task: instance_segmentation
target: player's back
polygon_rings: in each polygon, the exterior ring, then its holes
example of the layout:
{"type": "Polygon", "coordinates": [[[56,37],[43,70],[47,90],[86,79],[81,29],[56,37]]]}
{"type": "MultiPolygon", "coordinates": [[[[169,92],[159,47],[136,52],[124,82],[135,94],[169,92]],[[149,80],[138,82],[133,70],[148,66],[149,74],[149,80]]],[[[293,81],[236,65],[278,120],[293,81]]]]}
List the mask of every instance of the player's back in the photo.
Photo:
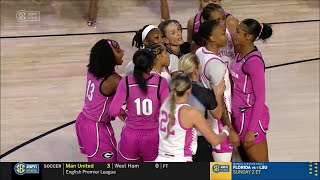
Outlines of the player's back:
{"type": "Polygon", "coordinates": [[[136,129],[150,129],[158,127],[158,119],[159,111],[161,104],[161,99],[160,95],[162,88],[168,88],[166,87],[161,87],[162,81],[167,81],[160,76],[152,74],[146,78],[147,90],[145,94],[141,88],[140,88],[138,83],[134,77],[135,76],[130,76],[126,77],[127,95],[126,101],[127,105],[127,109],[126,114],[127,114],[126,125],[131,128],[136,129]]]}
{"type": "Polygon", "coordinates": [[[108,110],[113,98],[113,96],[108,97],[102,94],[100,90],[100,85],[104,82],[105,78],[98,79],[95,77],[89,72],[88,71],[87,76],[86,91],[83,109],[82,108],[82,113],[88,118],[94,121],[103,122],[112,120],[111,119],[111,118],[108,114],[108,110]]]}
{"type": "Polygon", "coordinates": [[[181,121],[179,111],[182,106],[190,106],[187,104],[177,104],[175,111],[175,120],[170,130],[169,125],[170,120],[169,116],[170,112],[170,102],[168,97],[160,108],[159,121],[159,135],[160,139],[159,144],[159,155],[167,155],[177,157],[191,157],[196,152],[197,146],[197,133],[196,129],[192,127],[190,128],[185,128],[181,125],[181,121]],[[170,134],[167,138],[168,130],[170,131],[170,134]]]}

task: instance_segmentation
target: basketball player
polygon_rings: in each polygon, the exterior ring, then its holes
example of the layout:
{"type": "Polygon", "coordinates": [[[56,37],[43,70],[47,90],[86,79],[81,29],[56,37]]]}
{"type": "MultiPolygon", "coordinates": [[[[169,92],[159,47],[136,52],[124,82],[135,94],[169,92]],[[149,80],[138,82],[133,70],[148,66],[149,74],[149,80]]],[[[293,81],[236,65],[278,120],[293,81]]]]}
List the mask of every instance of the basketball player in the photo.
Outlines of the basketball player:
{"type": "Polygon", "coordinates": [[[210,144],[217,145],[223,141],[229,134],[229,130],[226,126],[222,128],[222,132],[217,135],[211,128],[206,121],[206,120],[200,110],[187,104],[186,103],[191,92],[191,82],[188,76],[183,73],[178,73],[170,80],[170,88],[171,90],[170,95],[161,106],[159,118],[159,135],[160,139],[159,146],[159,154],[155,162],[192,162],[192,157],[195,153],[197,148],[197,133],[196,128],[200,131],[210,144]]]}
{"type": "MultiPolygon", "coordinates": [[[[228,40],[227,39],[227,44],[225,47],[219,48],[219,53],[223,60],[228,63],[228,68],[230,64],[232,59],[234,59],[235,55],[235,52],[238,52],[238,48],[234,45],[234,35],[236,31],[236,28],[238,24],[238,20],[234,18],[233,21],[235,23],[226,23],[226,19],[225,12],[218,4],[211,3],[207,5],[207,6],[203,8],[202,15],[204,21],[211,20],[216,20],[225,25],[226,25],[226,32],[228,40]]],[[[194,42],[196,43],[192,43],[192,45],[191,49],[195,50],[200,47],[205,45],[204,42],[194,42]]]]}
{"type": "Polygon", "coordinates": [[[84,105],[82,111],[78,116],[75,124],[78,141],[81,153],[86,154],[89,162],[116,162],[116,142],[113,129],[110,122],[113,118],[109,114],[109,108],[118,84],[121,78],[115,71],[115,66],[123,63],[122,59],[124,52],[116,41],[107,39],[103,39],[99,41],[92,47],[89,60],[87,76],[86,91],[84,105]]]}
{"type": "Polygon", "coordinates": [[[121,80],[118,87],[113,101],[111,104],[110,115],[115,116],[120,115],[122,110],[121,106],[126,102],[127,108],[126,112],[127,117],[125,120],[126,124],[121,133],[121,137],[118,148],[118,162],[124,162],[153,161],[156,159],[158,152],[159,137],[158,130],[159,125],[158,122],[159,110],[162,103],[169,93],[169,89],[167,81],[160,76],[152,74],[150,72],[153,66],[155,57],[153,53],[148,49],[143,49],[136,51],[133,57],[133,61],[135,65],[134,70],[134,74],[126,77],[121,80]]]}
{"type": "Polygon", "coordinates": [[[272,29],[270,25],[264,23],[260,23],[253,19],[245,19],[238,25],[236,37],[236,44],[240,46],[240,51],[236,56],[231,66],[231,71],[232,79],[234,84],[232,98],[232,115],[234,119],[235,130],[239,133],[240,139],[244,147],[246,153],[250,161],[264,162],[268,162],[268,149],[266,137],[266,132],[268,128],[270,118],[269,115],[269,111],[265,103],[265,78],[264,74],[265,70],[265,65],[261,53],[254,44],[255,39],[264,41],[272,36],[272,29]]]}
{"type": "MultiPolygon", "coordinates": [[[[200,63],[196,55],[191,53],[184,55],[181,59],[180,66],[180,70],[187,74],[192,82],[192,93],[189,97],[188,102],[191,106],[196,107],[201,110],[202,113],[207,120],[211,128],[212,120],[207,119],[208,117],[207,112],[209,111],[215,119],[221,119],[222,113],[223,94],[225,89],[225,85],[223,80],[217,87],[214,87],[212,91],[199,85],[197,81],[200,73],[201,69],[200,63]]],[[[212,146],[198,130],[198,146],[196,154],[193,157],[193,162],[213,162],[212,151],[212,146]]]]}
{"type": "Polygon", "coordinates": [[[150,74],[155,74],[164,77],[167,81],[169,83],[171,76],[168,70],[168,66],[170,65],[170,61],[168,51],[167,53],[166,49],[163,44],[152,44],[146,48],[149,48],[154,55],[155,57],[154,61],[153,68],[150,72],[150,74]]]}
{"type": "MultiPolygon", "coordinates": [[[[140,49],[152,44],[157,43],[163,43],[163,34],[161,30],[156,26],[152,25],[147,25],[143,27],[143,28],[136,32],[136,34],[133,38],[132,42],[132,46],[134,46],[140,49]]],[[[134,66],[134,64],[131,60],[127,65],[125,71],[125,75],[128,76],[133,74],[134,66]]]]}
{"type": "MultiPolygon", "coordinates": [[[[200,2],[199,8],[200,12],[199,12],[194,16],[193,16],[188,20],[187,27],[187,42],[191,43],[192,41],[192,35],[199,30],[200,24],[202,24],[205,20],[203,17],[202,9],[211,3],[216,4],[218,4],[220,7],[222,3],[222,0],[199,0],[200,2]]],[[[226,22],[227,26],[232,25],[230,26],[235,28],[234,29],[230,29],[234,34],[236,31],[236,27],[238,24],[238,20],[229,13],[225,11],[224,10],[224,14],[226,18],[226,22]]],[[[230,28],[229,26],[228,28],[230,28]]]]}
{"type": "MultiPolygon", "coordinates": [[[[206,21],[200,25],[199,31],[194,35],[199,39],[203,39],[206,43],[205,47],[200,48],[195,52],[200,61],[201,67],[200,80],[204,87],[212,90],[212,86],[217,86],[223,79],[225,82],[226,88],[224,92],[223,117],[222,115],[221,121],[214,118],[213,124],[213,128],[216,133],[218,133],[222,130],[219,129],[221,123],[228,126],[231,130],[229,140],[232,145],[236,147],[240,144],[238,135],[233,129],[232,125],[230,121],[231,105],[231,86],[229,77],[229,73],[227,65],[222,59],[219,55],[219,48],[224,47],[227,42],[226,29],[224,25],[214,20],[206,21]]],[[[213,156],[215,161],[222,161],[226,162],[231,161],[232,154],[233,148],[229,144],[228,140],[226,140],[219,145],[213,148],[213,156]]]]}

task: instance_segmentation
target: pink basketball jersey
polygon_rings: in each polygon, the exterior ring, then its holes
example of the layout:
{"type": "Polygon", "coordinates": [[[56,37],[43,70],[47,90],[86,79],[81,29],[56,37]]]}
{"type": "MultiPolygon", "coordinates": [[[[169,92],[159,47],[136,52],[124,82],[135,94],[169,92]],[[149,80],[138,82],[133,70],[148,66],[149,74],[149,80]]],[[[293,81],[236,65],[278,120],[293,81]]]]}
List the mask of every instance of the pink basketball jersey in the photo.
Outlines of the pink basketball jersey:
{"type": "Polygon", "coordinates": [[[127,113],[126,126],[127,126],[133,129],[147,129],[158,128],[158,121],[159,111],[161,104],[168,95],[169,91],[168,82],[162,77],[157,75],[151,74],[147,79],[147,93],[144,93],[139,86],[137,82],[133,76],[126,77],[126,100],[127,106],[126,115],[127,113]]]}
{"type": "Polygon", "coordinates": [[[101,93],[100,88],[101,85],[105,78],[97,79],[89,72],[88,71],[87,76],[86,91],[83,109],[82,110],[83,114],[88,118],[94,121],[101,122],[106,122],[112,120],[112,117],[109,116],[108,111],[114,95],[107,97],[101,93]]]}
{"type": "Polygon", "coordinates": [[[252,84],[251,77],[244,72],[243,70],[243,66],[248,59],[257,60],[261,60],[263,61],[261,53],[260,53],[257,48],[244,57],[240,59],[240,53],[237,54],[231,65],[231,74],[234,85],[233,90],[234,95],[232,97],[232,106],[237,107],[250,107],[254,104],[255,98],[255,96],[253,92],[253,88],[252,84]]]}

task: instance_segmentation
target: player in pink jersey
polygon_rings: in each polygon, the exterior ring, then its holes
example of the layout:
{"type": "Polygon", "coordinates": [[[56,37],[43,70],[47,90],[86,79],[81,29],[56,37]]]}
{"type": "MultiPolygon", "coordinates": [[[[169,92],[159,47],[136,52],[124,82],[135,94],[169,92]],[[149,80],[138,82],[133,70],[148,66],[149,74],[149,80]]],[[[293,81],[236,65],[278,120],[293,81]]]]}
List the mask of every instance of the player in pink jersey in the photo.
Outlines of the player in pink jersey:
{"type": "Polygon", "coordinates": [[[155,162],[192,162],[192,155],[196,154],[197,146],[197,133],[196,128],[200,131],[210,144],[217,145],[221,143],[229,134],[229,128],[225,126],[222,128],[222,132],[217,135],[208,125],[202,113],[198,108],[192,107],[187,103],[192,88],[190,79],[185,73],[177,73],[170,82],[170,97],[165,100],[161,107],[159,117],[159,135],[160,139],[159,146],[159,154],[155,162]]]}
{"type": "Polygon", "coordinates": [[[118,149],[118,161],[121,162],[154,161],[157,156],[159,139],[158,128],[159,127],[158,122],[159,110],[162,103],[169,93],[169,89],[167,81],[161,76],[150,73],[154,63],[155,57],[151,50],[146,48],[136,51],[133,57],[133,61],[135,65],[134,70],[134,74],[130,76],[127,76],[121,80],[117,89],[114,99],[111,104],[112,108],[109,113],[113,116],[121,115],[121,107],[125,101],[128,108],[125,113],[127,117],[125,120],[126,124],[122,131],[118,149]]]}
{"type": "MultiPolygon", "coordinates": [[[[187,42],[191,43],[192,45],[192,35],[199,30],[200,24],[202,24],[205,20],[203,16],[203,11],[205,7],[210,7],[209,3],[210,4],[218,4],[220,7],[222,3],[222,0],[199,0],[200,2],[199,10],[201,11],[196,14],[196,15],[191,17],[188,21],[187,26],[187,42]]],[[[226,20],[227,27],[234,33],[235,33],[237,24],[238,24],[238,20],[236,18],[226,11],[224,11],[224,13],[226,20]],[[234,27],[234,29],[230,28],[230,27],[234,27]]]]}
{"type": "MultiPolygon", "coordinates": [[[[234,36],[236,29],[237,26],[239,22],[237,19],[233,19],[233,23],[228,22],[227,24],[226,19],[225,12],[222,8],[222,7],[217,4],[210,3],[212,4],[209,4],[203,9],[202,14],[204,21],[211,20],[216,20],[225,25],[226,27],[227,43],[225,47],[223,47],[219,48],[219,53],[222,58],[226,61],[229,62],[228,67],[235,55],[235,52],[238,52],[238,48],[234,45],[234,36]]],[[[196,42],[191,44],[193,51],[202,46],[205,46],[205,42],[196,42]]]]}
{"type": "Polygon", "coordinates": [[[272,29],[270,25],[264,23],[260,23],[253,19],[245,19],[237,26],[236,43],[240,47],[240,51],[236,56],[231,66],[231,73],[233,82],[232,105],[232,115],[235,119],[234,123],[235,129],[238,132],[245,151],[250,161],[258,161],[265,162],[269,161],[268,156],[268,149],[266,137],[266,132],[268,128],[270,118],[269,115],[269,111],[265,103],[265,65],[261,53],[254,45],[254,40],[262,40],[264,41],[272,36],[272,29]]]}
{"type": "Polygon", "coordinates": [[[124,52],[116,41],[107,39],[103,39],[99,41],[92,47],[89,60],[86,85],[86,91],[84,105],[82,111],[78,116],[75,125],[81,153],[86,154],[89,162],[115,162],[117,158],[116,155],[116,142],[110,121],[115,119],[109,113],[110,109],[109,108],[118,84],[121,78],[115,71],[115,66],[123,63],[122,59],[124,52]]]}
{"type": "Polygon", "coordinates": [[[238,134],[234,131],[230,120],[231,106],[231,86],[229,77],[229,73],[227,63],[223,61],[219,54],[219,48],[224,47],[227,41],[227,37],[225,33],[225,26],[217,21],[213,20],[209,20],[204,22],[200,27],[199,31],[194,35],[199,39],[203,39],[206,43],[205,47],[199,48],[196,52],[196,54],[199,59],[202,68],[200,75],[200,81],[203,85],[203,86],[212,90],[212,87],[217,86],[223,79],[225,82],[226,88],[224,92],[223,115],[221,119],[214,119],[213,123],[213,128],[217,134],[219,131],[220,133],[219,124],[223,124],[228,126],[232,130],[229,139],[225,141],[218,146],[214,147],[213,154],[215,161],[231,161],[232,154],[233,148],[229,144],[236,147],[240,145],[238,134]]]}
{"type": "MultiPolygon", "coordinates": [[[[156,26],[152,25],[145,25],[142,29],[138,30],[133,38],[132,42],[132,46],[134,46],[138,48],[138,49],[145,48],[145,47],[155,43],[163,43],[163,34],[161,30],[156,26]]],[[[127,65],[125,70],[125,74],[126,76],[133,75],[134,65],[134,64],[131,60],[127,65]]]]}

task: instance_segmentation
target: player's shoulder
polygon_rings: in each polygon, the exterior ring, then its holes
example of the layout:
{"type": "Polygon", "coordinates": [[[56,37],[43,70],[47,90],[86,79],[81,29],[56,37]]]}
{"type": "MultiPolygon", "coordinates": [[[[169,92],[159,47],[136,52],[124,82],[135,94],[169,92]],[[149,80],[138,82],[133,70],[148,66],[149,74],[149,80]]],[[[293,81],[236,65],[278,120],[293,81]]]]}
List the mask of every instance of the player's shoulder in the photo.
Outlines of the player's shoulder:
{"type": "Polygon", "coordinates": [[[191,26],[192,24],[192,27],[195,22],[195,17],[198,15],[196,14],[192,16],[191,16],[188,21],[187,24],[189,26],[191,26]]]}
{"type": "Polygon", "coordinates": [[[196,116],[197,118],[197,116],[202,114],[200,110],[197,108],[187,105],[183,106],[180,108],[183,112],[184,111],[185,116],[194,118],[196,116]]]}

